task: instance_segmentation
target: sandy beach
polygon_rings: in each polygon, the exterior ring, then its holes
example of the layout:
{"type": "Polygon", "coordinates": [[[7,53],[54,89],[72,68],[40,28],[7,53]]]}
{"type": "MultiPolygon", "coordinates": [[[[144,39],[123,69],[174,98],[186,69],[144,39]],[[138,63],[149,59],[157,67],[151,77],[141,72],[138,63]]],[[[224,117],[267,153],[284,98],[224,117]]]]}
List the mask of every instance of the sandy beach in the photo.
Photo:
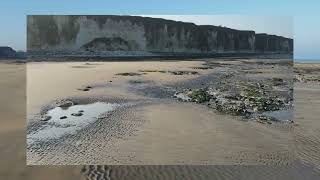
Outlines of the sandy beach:
{"type": "Polygon", "coordinates": [[[296,81],[295,86],[295,118],[298,124],[294,130],[294,135],[295,143],[297,151],[299,158],[305,162],[311,163],[315,165],[319,168],[320,162],[320,156],[319,152],[320,144],[320,131],[319,112],[318,108],[320,104],[320,85],[319,81],[320,73],[320,65],[317,63],[296,63],[295,66],[296,81]]]}
{"type": "Polygon", "coordinates": [[[26,133],[26,86],[26,64],[1,63],[0,76],[6,78],[1,78],[0,92],[4,95],[0,96],[2,104],[0,110],[1,118],[0,139],[0,150],[1,154],[0,157],[1,161],[0,166],[0,179],[10,179],[14,180],[25,179],[60,179],[80,179],[80,168],[66,167],[42,167],[26,166],[26,139],[25,141],[26,133]]]}
{"type": "MultiPolygon", "coordinates": [[[[1,164],[1,178],[10,179],[43,179],[43,177],[51,179],[84,179],[89,176],[94,178],[101,174],[100,176],[121,179],[150,179],[155,172],[159,175],[155,179],[204,179],[211,177],[230,179],[254,179],[258,177],[262,179],[317,179],[319,172],[316,167],[319,162],[319,154],[317,150],[319,138],[317,135],[319,131],[319,126],[316,120],[318,111],[314,107],[319,106],[318,102],[319,84],[312,82],[299,82],[295,83],[295,105],[296,111],[295,116],[294,137],[294,144],[295,158],[294,162],[286,166],[276,166],[275,168],[262,166],[163,166],[86,166],[52,167],[26,166],[25,151],[25,129],[24,102],[23,102],[25,91],[23,87],[25,84],[25,64],[7,64],[1,63],[1,75],[10,77],[7,81],[1,80],[1,92],[7,95],[0,97],[6,99],[8,103],[1,109],[2,120],[1,137],[1,153],[1,159],[4,159],[1,164]],[[22,112],[21,114],[12,112],[22,112]],[[126,176],[121,176],[121,174],[126,174],[126,176]]],[[[261,124],[252,122],[251,127],[258,126],[261,124]]],[[[152,128],[152,123],[147,125],[152,128]]],[[[185,107],[190,104],[184,104],[185,107]]],[[[158,111],[162,111],[160,107],[158,111]]]]}
{"type": "MultiPolygon", "coordinates": [[[[279,78],[287,84],[280,88],[290,88],[290,75],[292,68],[288,65],[274,65],[272,60],[264,60],[272,63],[253,63],[249,60],[241,59],[237,61],[168,61],[118,62],[99,62],[27,63],[27,70],[27,164],[31,165],[50,164],[72,165],[83,164],[115,164],[128,165],[132,164],[149,165],[176,165],[180,164],[209,165],[286,165],[292,163],[294,159],[293,142],[291,131],[293,124],[287,119],[279,123],[274,120],[250,120],[238,115],[243,109],[235,111],[237,115],[230,113],[228,108],[233,106],[227,104],[222,107],[224,113],[218,112],[211,105],[195,101],[202,100],[196,97],[194,102],[185,101],[181,98],[188,88],[196,92],[208,84],[214,82],[230,81],[231,86],[238,82],[249,83],[266,79],[279,78]],[[46,113],[55,108],[62,101],[70,101],[81,106],[80,118],[69,116],[74,112],[47,120],[42,119],[46,113]],[[87,113],[86,106],[96,102],[103,102],[110,106],[110,111],[101,113],[103,117],[97,117],[86,125],[87,121],[78,120],[87,113]],[[255,67],[259,67],[259,72],[251,70],[255,67]]],[[[284,116],[290,117],[292,109],[288,109],[284,116]]],[[[277,93],[288,92],[277,89],[277,93]]],[[[58,113],[64,113],[62,109],[56,109],[62,111],[58,113]]]]}

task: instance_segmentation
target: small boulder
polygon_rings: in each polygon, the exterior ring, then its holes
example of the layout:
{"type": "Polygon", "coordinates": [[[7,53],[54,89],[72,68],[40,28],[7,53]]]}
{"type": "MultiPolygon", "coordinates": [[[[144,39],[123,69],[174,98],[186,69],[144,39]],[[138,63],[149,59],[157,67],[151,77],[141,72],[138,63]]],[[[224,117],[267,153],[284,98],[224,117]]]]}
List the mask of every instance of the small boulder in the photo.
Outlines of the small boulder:
{"type": "Polygon", "coordinates": [[[78,113],[73,113],[70,115],[75,116],[82,116],[84,114],[81,112],[76,112],[78,113]]]}
{"type": "Polygon", "coordinates": [[[68,100],[63,100],[58,102],[57,101],[57,106],[63,108],[67,108],[74,105],[74,103],[72,101],[68,100]]]}
{"type": "Polygon", "coordinates": [[[68,116],[64,116],[60,117],[60,119],[66,119],[67,117],[68,116]]]}
{"type": "Polygon", "coordinates": [[[42,118],[39,120],[43,121],[47,121],[51,119],[53,117],[45,115],[40,117],[42,118]]]}

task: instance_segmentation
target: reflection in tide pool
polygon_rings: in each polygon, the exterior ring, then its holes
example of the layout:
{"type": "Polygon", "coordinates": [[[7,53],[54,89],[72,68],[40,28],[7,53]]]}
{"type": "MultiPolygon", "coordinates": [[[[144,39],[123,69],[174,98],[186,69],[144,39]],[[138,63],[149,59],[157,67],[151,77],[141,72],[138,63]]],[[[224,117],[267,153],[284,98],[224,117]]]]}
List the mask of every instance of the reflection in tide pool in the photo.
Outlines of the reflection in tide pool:
{"type": "Polygon", "coordinates": [[[27,135],[27,144],[32,143],[38,141],[44,141],[52,139],[57,139],[65,135],[72,134],[79,130],[96,121],[100,114],[106,113],[115,109],[121,105],[119,104],[113,103],[95,102],[97,103],[82,105],[75,105],[70,107],[66,109],[66,108],[57,107],[48,111],[46,115],[51,118],[38,130],[27,135]]]}

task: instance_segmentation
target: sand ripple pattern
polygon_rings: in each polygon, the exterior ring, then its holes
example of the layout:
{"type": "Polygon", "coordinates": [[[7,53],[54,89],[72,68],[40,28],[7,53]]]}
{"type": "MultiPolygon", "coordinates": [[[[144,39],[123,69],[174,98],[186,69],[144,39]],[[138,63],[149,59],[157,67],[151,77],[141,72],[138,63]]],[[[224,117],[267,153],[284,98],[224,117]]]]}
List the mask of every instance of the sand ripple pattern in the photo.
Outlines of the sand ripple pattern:
{"type": "Polygon", "coordinates": [[[135,112],[131,111],[123,111],[123,107],[121,107],[109,114],[107,119],[103,118],[83,129],[76,134],[63,137],[62,140],[54,140],[46,142],[31,144],[33,145],[28,146],[27,157],[27,162],[33,164],[49,165],[52,164],[62,165],[67,163],[72,164],[91,164],[96,163],[98,164],[109,163],[113,164],[118,163],[120,158],[124,158],[128,159],[128,157],[122,157],[114,158],[110,153],[110,152],[105,150],[115,148],[114,141],[123,140],[133,135],[138,127],[144,122],[140,119],[135,119],[135,112]],[[101,141],[108,142],[102,145],[101,141]],[[128,117],[132,117],[129,122],[128,117]]]}
{"type": "Polygon", "coordinates": [[[319,120],[320,112],[318,107],[320,106],[320,88],[316,91],[311,87],[305,84],[296,85],[295,96],[295,102],[296,106],[295,118],[298,125],[294,128],[294,132],[295,148],[298,158],[305,162],[313,164],[319,168],[320,168],[320,122],[319,120]],[[303,89],[300,88],[303,87],[303,89]]]}
{"type": "Polygon", "coordinates": [[[311,135],[307,135],[302,132],[297,131],[295,134],[295,138],[297,154],[300,159],[306,162],[310,162],[314,164],[319,168],[320,168],[320,131],[319,131],[317,136],[316,132],[315,134],[311,135]]]}
{"type": "Polygon", "coordinates": [[[276,180],[318,180],[320,176],[320,172],[317,170],[306,164],[297,161],[289,166],[235,166],[237,165],[229,166],[84,166],[82,169],[82,176],[87,180],[137,180],[203,180],[211,179],[226,180],[276,180]]]}
{"type": "Polygon", "coordinates": [[[243,152],[235,153],[237,154],[231,158],[237,162],[235,164],[243,165],[242,164],[248,165],[249,164],[255,165],[257,164],[275,166],[283,166],[290,165],[293,161],[294,157],[295,159],[293,152],[287,151],[281,151],[277,152],[267,153],[247,152],[243,152]]]}

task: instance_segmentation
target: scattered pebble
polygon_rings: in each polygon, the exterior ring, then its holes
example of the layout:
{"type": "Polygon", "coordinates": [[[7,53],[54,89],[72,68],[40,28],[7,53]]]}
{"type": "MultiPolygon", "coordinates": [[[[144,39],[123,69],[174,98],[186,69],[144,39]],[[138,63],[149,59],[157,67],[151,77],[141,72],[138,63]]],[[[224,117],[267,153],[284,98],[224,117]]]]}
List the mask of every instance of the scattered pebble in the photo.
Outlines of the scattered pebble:
{"type": "Polygon", "coordinates": [[[174,75],[193,75],[200,74],[196,71],[170,71],[168,72],[174,75]]]}
{"type": "MultiPolygon", "coordinates": [[[[77,112],[79,113],[73,113],[70,115],[75,116],[82,116],[84,114],[81,112],[77,112]]],[[[61,119],[61,118],[60,117],[60,119],[61,119]]]]}
{"type": "Polygon", "coordinates": [[[51,119],[53,117],[49,116],[45,116],[47,115],[43,116],[42,116],[40,120],[43,121],[47,121],[51,119]]]}
{"type": "Polygon", "coordinates": [[[61,100],[57,102],[56,101],[56,105],[59,107],[63,108],[67,108],[74,105],[74,103],[72,101],[68,100],[61,100]]]}

